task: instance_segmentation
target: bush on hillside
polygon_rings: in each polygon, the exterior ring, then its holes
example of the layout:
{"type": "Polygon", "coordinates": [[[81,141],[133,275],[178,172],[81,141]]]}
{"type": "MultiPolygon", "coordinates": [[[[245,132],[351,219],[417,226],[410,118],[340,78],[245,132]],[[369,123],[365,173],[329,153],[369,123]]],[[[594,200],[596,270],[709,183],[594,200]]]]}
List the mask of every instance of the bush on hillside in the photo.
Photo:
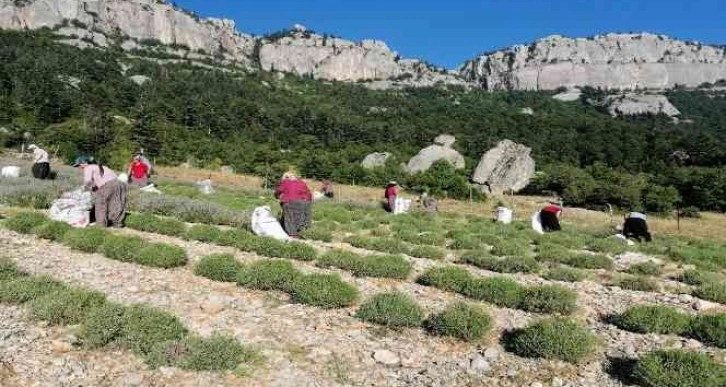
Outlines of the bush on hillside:
{"type": "Polygon", "coordinates": [[[575,292],[557,285],[541,285],[524,288],[520,301],[517,307],[525,311],[539,313],[557,313],[566,315],[574,312],[576,308],[576,304],[577,296],[575,292]]]}
{"type": "Polygon", "coordinates": [[[504,258],[500,258],[489,256],[487,253],[475,252],[465,253],[460,259],[462,262],[471,264],[480,268],[491,271],[502,273],[532,273],[540,271],[540,267],[536,260],[530,257],[514,256],[504,258]]]}
{"type": "Polygon", "coordinates": [[[351,252],[340,250],[332,250],[323,255],[317,260],[316,264],[321,267],[334,267],[351,271],[355,276],[404,279],[408,277],[412,269],[412,264],[407,260],[400,256],[386,255],[380,255],[362,256],[351,252]]]}
{"type": "Polygon", "coordinates": [[[293,281],[291,292],[294,301],[302,304],[306,304],[316,306],[323,308],[336,308],[347,307],[353,304],[358,295],[358,290],[353,286],[343,281],[338,275],[316,274],[311,274],[307,275],[299,276],[293,281]]]}
{"type": "Polygon", "coordinates": [[[401,293],[393,292],[395,293],[382,293],[376,295],[362,305],[356,313],[356,317],[361,319],[361,320],[389,327],[411,327],[420,326],[423,319],[423,312],[420,306],[410,297],[401,293]]]}
{"type": "Polygon", "coordinates": [[[101,252],[108,258],[124,262],[134,262],[140,251],[146,243],[142,238],[136,236],[116,235],[108,235],[105,240],[101,248],[101,252]]]}
{"type": "Polygon", "coordinates": [[[652,261],[631,265],[626,271],[627,273],[635,275],[652,276],[658,276],[662,274],[663,270],[662,266],[652,261]]]}
{"type": "Polygon", "coordinates": [[[346,242],[355,247],[392,254],[406,254],[409,252],[409,248],[400,240],[389,238],[372,238],[354,235],[346,239],[346,242]]]}
{"type": "Polygon", "coordinates": [[[37,319],[46,321],[50,324],[55,325],[73,325],[78,324],[84,321],[89,311],[104,304],[105,300],[104,294],[98,292],[94,292],[78,289],[70,289],[63,292],[50,293],[31,301],[30,305],[33,315],[37,319]]]}
{"type": "Polygon", "coordinates": [[[179,237],[185,235],[187,228],[185,223],[176,219],[164,218],[146,213],[134,213],[126,216],[125,225],[130,228],[141,231],[146,232],[179,237]]]}
{"type": "Polygon", "coordinates": [[[530,249],[529,242],[525,240],[513,239],[506,239],[494,244],[491,253],[496,256],[517,257],[527,257],[530,253],[530,249]]]}
{"type": "Polygon", "coordinates": [[[411,257],[439,260],[443,260],[446,256],[446,252],[442,249],[434,246],[422,245],[413,245],[408,253],[411,257]]]}
{"type": "Polygon", "coordinates": [[[263,290],[273,290],[288,291],[292,290],[292,285],[296,278],[302,275],[292,264],[290,261],[277,259],[273,259],[254,262],[242,267],[239,271],[236,279],[239,286],[252,289],[263,290]]]}
{"type": "Polygon", "coordinates": [[[330,243],[333,239],[333,235],[331,231],[315,226],[304,230],[299,234],[303,239],[321,241],[330,243]]]}
{"type": "Polygon", "coordinates": [[[72,229],[70,225],[64,222],[56,221],[46,221],[46,222],[32,229],[32,233],[40,238],[45,239],[52,241],[58,241],[62,239],[66,232],[72,229]]]}
{"type": "Polygon", "coordinates": [[[156,345],[148,357],[148,361],[152,367],[167,366],[172,366],[191,371],[213,371],[234,370],[242,364],[249,362],[257,358],[256,353],[238,342],[235,338],[229,336],[213,335],[207,339],[194,336],[184,338],[178,341],[163,342],[156,345]]]}
{"type": "Polygon", "coordinates": [[[81,343],[85,348],[94,349],[102,347],[119,339],[125,322],[126,307],[118,304],[107,302],[97,307],[89,310],[83,323],[80,338],[81,343]]]}
{"type": "Polygon", "coordinates": [[[18,268],[16,264],[12,261],[8,259],[0,258],[0,281],[8,281],[24,276],[24,275],[18,268]]]}
{"type": "Polygon", "coordinates": [[[187,334],[187,330],[179,320],[173,316],[154,308],[142,305],[134,305],[125,309],[121,326],[122,328],[117,341],[128,346],[135,352],[143,356],[150,354],[156,344],[165,342],[178,340],[187,334]]]}
{"type": "Polygon", "coordinates": [[[448,291],[462,293],[473,278],[469,271],[465,269],[453,266],[441,266],[428,269],[417,279],[417,283],[421,284],[421,285],[434,287],[444,291],[448,291]]]}
{"type": "Polygon", "coordinates": [[[710,272],[695,270],[686,270],[679,276],[679,280],[684,283],[697,286],[702,285],[706,283],[711,283],[725,281],[726,277],[724,277],[714,272],[710,272]]]}
{"type": "Polygon", "coordinates": [[[588,254],[574,254],[569,257],[564,263],[568,265],[576,268],[585,269],[600,269],[611,270],[613,267],[613,261],[608,257],[604,255],[594,254],[596,255],[588,254]]]}
{"type": "Polygon", "coordinates": [[[67,287],[63,284],[49,277],[42,276],[40,277],[30,277],[23,276],[6,281],[0,282],[0,302],[16,304],[22,304],[34,300],[47,294],[54,294],[67,291],[67,287]]]}
{"type": "Polygon", "coordinates": [[[429,333],[436,335],[454,337],[466,341],[473,341],[480,340],[486,336],[491,329],[492,319],[490,315],[480,307],[458,302],[449,306],[443,311],[437,314],[433,314],[424,322],[424,326],[429,333]]]}
{"type": "Polygon", "coordinates": [[[503,277],[492,277],[490,278],[472,278],[468,283],[461,293],[471,298],[484,301],[500,307],[516,308],[520,305],[524,288],[517,282],[511,279],[503,277]]]}
{"type": "Polygon", "coordinates": [[[196,274],[215,281],[226,282],[235,282],[237,279],[238,273],[242,266],[232,254],[215,254],[201,258],[199,262],[195,265],[194,272],[196,274]]]}
{"type": "Polygon", "coordinates": [[[685,332],[690,324],[691,318],[689,315],[674,308],[654,305],[652,306],[641,305],[628,308],[625,312],[612,318],[612,322],[617,326],[622,329],[638,333],[674,334],[679,335],[685,332]]]}
{"type": "Polygon", "coordinates": [[[215,243],[221,238],[222,232],[218,227],[209,225],[193,225],[185,232],[184,239],[197,241],[205,243],[215,243]]]}
{"type": "Polygon", "coordinates": [[[726,366],[717,363],[705,354],[678,350],[659,350],[645,355],[638,360],[632,374],[633,378],[642,386],[651,387],[721,387],[726,385],[726,366]]]}
{"type": "Polygon", "coordinates": [[[36,212],[20,212],[9,218],[4,223],[6,228],[21,234],[29,234],[32,230],[48,221],[48,218],[44,214],[36,212]]]}
{"type": "Polygon", "coordinates": [[[577,282],[582,281],[587,278],[587,275],[581,270],[564,266],[558,266],[547,271],[543,277],[544,278],[549,280],[567,282],[577,282]]]}
{"type": "Polygon", "coordinates": [[[723,304],[726,304],[726,283],[722,282],[706,282],[696,288],[693,293],[696,297],[701,298],[705,300],[711,301],[723,304]]]}
{"type": "Polygon", "coordinates": [[[709,345],[713,345],[720,348],[726,348],[726,313],[721,313],[719,314],[712,314],[700,315],[693,319],[692,323],[688,330],[690,335],[704,343],[709,345]]]}
{"type": "Polygon", "coordinates": [[[649,292],[656,292],[660,290],[660,286],[657,281],[649,277],[637,276],[623,276],[615,282],[615,285],[627,290],[649,292]]]}
{"type": "Polygon", "coordinates": [[[523,357],[554,359],[574,363],[580,362],[592,355],[597,345],[597,338],[586,328],[568,319],[555,318],[538,321],[522,329],[511,332],[505,336],[505,349],[523,357]]]}
{"type": "Polygon", "coordinates": [[[182,248],[175,245],[160,243],[151,243],[140,249],[136,258],[136,263],[147,266],[163,268],[172,268],[186,265],[187,259],[186,251],[182,248]]]}

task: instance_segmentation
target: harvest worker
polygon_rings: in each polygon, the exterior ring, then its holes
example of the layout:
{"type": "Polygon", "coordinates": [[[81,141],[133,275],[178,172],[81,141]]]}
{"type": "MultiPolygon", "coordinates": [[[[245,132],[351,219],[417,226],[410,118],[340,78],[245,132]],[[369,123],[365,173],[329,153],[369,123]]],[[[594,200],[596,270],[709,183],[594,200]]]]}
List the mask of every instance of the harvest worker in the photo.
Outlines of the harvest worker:
{"type": "Polygon", "coordinates": [[[50,170],[49,157],[48,153],[34,144],[28,145],[28,150],[33,151],[34,157],[34,163],[32,167],[32,173],[34,178],[44,180],[48,178],[50,174],[50,170]]]}
{"type": "Polygon", "coordinates": [[[397,196],[397,181],[390,181],[387,185],[384,193],[384,197],[386,200],[386,211],[393,213],[395,209],[395,204],[397,196]]]}
{"type": "Polygon", "coordinates": [[[142,187],[148,185],[149,172],[150,172],[148,164],[144,163],[141,158],[142,156],[138,153],[134,155],[134,156],[129,166],[127,174],[129,175],[130,179],[130,183],[142,187]]]}
{"type": "Polygon", "coordinates": [[[554,203],[550,203],[549,205],[543,208],[540,212],[540,217],[543,231],[548,232],[560,231],[561,229],[560,222],[559,222],[562,212],[562,208],[554,203]]]}
{"type": "Polygon", "coordinates": [[[327,179],[322,182],[322,184],[321,191],[324,196],[330,199],[334,199],[334,191],[332,182],[328,179],[327,179]]]}
{"type": "Polygon", "coordinates": [[[312,195],[310,190],[306,183],[298,178],[294,172],[288,171],[283,176],[275,191],[275,197],[280,200],[282,211],[282,225],[288,235],[293,238],[297,238],[300,231],[309,226],[311,221],[311,207],[312,195]]]}
{"type": "Polygon", "coordinates": [[[635,239],[639,242],[643,240],[649,242],[652,240],[651,235],[648,230],[647,222],[647,218],[645,214],[638,212],[631,212],[625,215],[625,220],[623,228],[623,234],[625,237],[635,239]]]}
{"type": "Polygon", "coordinates": [[[95,216],[96,224],[102,227],[122,227],[126,209],[127,195],[127,185],[119,180],[115,172],[109,168],[98,163],[86,156],[80,156],[75,161],[73,166],[82,169],[83,183],[84,187],[91,189],[94,193],[95,199],[95,216]]]}

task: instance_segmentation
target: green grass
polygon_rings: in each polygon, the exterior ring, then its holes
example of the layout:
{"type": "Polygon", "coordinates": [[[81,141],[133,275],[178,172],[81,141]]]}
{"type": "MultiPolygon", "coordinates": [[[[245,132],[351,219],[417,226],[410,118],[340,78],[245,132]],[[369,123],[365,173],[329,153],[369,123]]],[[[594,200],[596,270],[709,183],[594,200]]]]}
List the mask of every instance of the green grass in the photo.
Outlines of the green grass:
{"type": "Polygon", "coordinates": [[[544,278],[549,280],[567,282],[577,282],[585,280],[587,278],[587,274],[581,270],[564,266],[557,266],[547,271],[543,277],[544,278]]]}
{"type": "Polygon", "coordinates": [[[680,335],[687,331],[691,320],[689,315],[674,308],[654,305],[652,306],[641,305],[631,307],[621,314],[613,317],[612,322],[617,326],[622,329],[638,333],[646,333],[671,334],[680,335]]]}
{"type": "Polygon", "coordinates": [[[521,302],[523,291],[523,287],[517,282],[511,279],[502,277],[493,277],[489,278],[472,278],[461,293],[471,298],[487,302],[500,307],[514,308],[518,308],[521,302]]]}
{"type": "Polygon", "coordinates": [[[586,328],[568,319],[555,318],[538,321],[522,329],[511,332],[505,336],[505,349],[523,357],[551,359],[565,361],[571,363],[579,363],[590,357],[594,352],[597,346],[597,337],[586,328]]]}
{"type": "Polygon", "coordinates": [[[512,239],[506,239],[494,244],[491,253],[496,256],[517,257],[524,257],[530,255],[530,248],[528,240],[512,239]]]}
{"type": "Polygon", "coordinates": [[[697,270],[686,270],[680,275],[678,279],[682,282],[691,285],[699,286],[708,283],[714,283],[719,282],[726,281],[726,277],[714,272],[710,272],[697,270]]]}
{"type": "Polygon", "coordinates": [[[693,293],[697,297],[706,300],[723,304],[726,304],[726,282],[706,282],[696,288],[693,293]]]}
{"type": "Polygon", "coordinates": [[[376,295],[362,305],[356,313],[356,317],[364,321],[388,327],[413,327],[420,326],[423,320],[423,312],[420,306],[412,299],[408,296],[401,293],[393,292],[395,293],[384,293],[376,295]]]}
{"type": "Polygon", "coordinates": [[[55,294],[66,291],[67,287],[63,284],[49,277],[40,276],[42,277],[29,276],[27,277],[20,277],[6,281],[0,282],[0,302],[16,304],[20,304],[35,300],[48,294],[55,294]]]}
{"type": "Polygon", "coordinates": [[[453,266],[442,266],[438,267],[434,267],[427,270],[416,280],[421,285],[434,287],[444,291],[448,291],[460,293],[464,292],[464,291],[473,278],[470,272],[465,269],[453,266]]]}
{"type": "Polygon", "coordinates": [[[536,258],[541,261],[547,261],[552,262],[565,263],[574,255],[567,247],[560,245],[547,241],[548,242],[537,245],[537,249],[536,258]]]}
{"type": "Polygon", "coordinates": [[[101,247],[101,253],[108,258],[124,262],[134,262],[140,251],[144,246],[146,242],[141,238],[136,236],[116,235],[108,235],[101,247]]]}
{"type": "Polygon", "coordinates": [[[5,227],[18,233],[25,234],[31,233],[33,229],[48,221],[48,218],[44,214],[36,212],[20,212],[9,218],[4,221],[5,227]]]}
{"type": "Polygon", "coordinates": [[[409,252],[409,248],[406,244],[399,240],[390,238],[373,238],[355,235],[346,239],[346,242],[355,247],[392,254],[406,254],[409,252]]]}
{"type": "Polygon", "coordinates": [[[242,266],[232,254],[215,254],[207,256],[201,258],[199,262],[195,265],[194,270],[195,274],[215,281],[226,282],[235,282],[242,266]]]}
{"type": "Polygon", "coordinates": [[[311,305],[329,309],[345,307],[351,306],[358,296],[358,290],[353,286],[343,281],[338,275],[322,274],[311,274],[307,275],[299,276],[293,281],[291,292],[294,301],[303,304],[311,305]]]}
{"type": "Polygon", "coordinates": [[[705,354],[675,350],[660,350],[648,354],[639,359],[633,371],[633,377],[641,386],[648,387],[723,387],[726,383],[726,366],[718,364],[705,354]]]}
{"type": "Polygon", "coordinates": [[[446,252],[442,249],[437,247],[424,245],[413,245],[407,254],[413,257],[430,259],[437,260],[443,260],[446,256],[446,252]]]}
{"type": "Polygon", "coordinates": [[[320,267],[334,267],[351,271],[355,276],[364,277],[390,278],[403,279],[407,278],[412,269],[412,264],[402,256],[388,255],[379,255],[363,256],[350,252],[342,250],[331,250],[319,258],[316,263],[320,267]]]}
{"type": "Polygon", "coordinates": [[[447,336],[456,338],[465,341],[476,341],[481,340],[486,337],[490,330],[492,325],[492,319],[490,315],[480,307],[458,302],[449,306],[443,311],[439,313],[431,315],[424,323],[424,327],[429,333],[440,336],[447,336]]]}
{"type": "Polygon", "coordinates": [[[689,329],[689,335],[692,337],[697,339],[706,344],[715,346],[721,348],[726,348],[726,313],[699,315],[693,320],[689,329]]]}
{"type": "Polygon", "coordinates": [[[331,243],[333,239],[333,235],[331,231],[317,226],[312,227],[302,231],[300,236],[304,239],[309,240],[314,240],[331,243]]]}
{"type": "Polygon", "coordinates": [[[12,261],[4,258],[0,258],[0,281],[8,281],[19,278],[24,276],[24,273],[20,271],[16,264],[12,261]]]}
{"type": "Polygon", "coordinates": [[[278,259],[260,260],[244,266],[238,272],[236,280],[239,286],[252,289],[261,290],[272,290],[289,291],[292,289],[292,285],[296,278],[303,275],[288,261],[278,259]]]}
{"type": "Polygon", "coordinates": [[[198,371],[212,371],[235,370],[243,364],[256,362],[259,356],[256,352],[241,344],[233,337],[214,334],[210,338],[186,337],[179,341],[164,342],[157,345],[149,356],[151,364],[158,366],[174,366],[185,370],[198,371]]]}
{"type": "Polygon", "coordinates": [[[448,248],[455,250],[476,250],[482,248],[482,243],[480,238],[475,235],[469,234],[453,234],[451,237],[452,241],[449,243],[448,248]]]}
{"type": "Polygon", "coordinates": [[[615,285],[620,287],[626,290],[641,291],[646,292],[656,292],[660,290],[660,285],[653,278],[641,276],[624,276],[617,280],[616,279],[615,285]]]}
{"type": "Polygon", "coordinates": [[[187,230],[185,223],[179,220],[170,218],[166,218],[144,213],[134,213],[128,215],[125,220],[125,225],[130,228],[145,232],[154,233],[171,236],[181,237],[184,236],[187,230]]]}
{"type": "Polygon", "coordinates": [[[522,294],[521,299],[517,307],[525,311],[540,313],[557,313],[565,315],[573,313],[576,308],[576,304],[577,296],[575,292],[557,285],[542,285],[538,286],[532,286],[525,288],[522,294]]]}
{"type": "Polygon", "coordinates": [[[535,259],[528,257],[513,256],[505,258],[501,258],[493,257],[486,252],[478,251],[464,253],[460,259],[461,262],[470,264],[486,270],[503,273],[535,273],[540,270],[540,266],[535,259]]]}
{"type": "Polygon", "coordinates": [[[658,276],[662,274],[663,270],[662,266],[652,261],[631,265],[625,272],[635,275],[652,276],[658,276]]]}
{"type": "Polygon", "coordinates": [[[586,269],[599,269],[612,270],[613,266],[613,261],[608,257],[604,255],[594,254],[572,254],[564,263],[575,268],[586,269]]]}
{"type": "Polygon", "coordinates": [[[622,241],[615,238],[609,237],[607,238],[598,238],[591,240],[588,244],[588,250],[601,253],[605,253],[615,255],[623,253],[628,250],[627,245],[622,241]]]}
{"type": "Polygon", "coordinates": [[[45,239],[52,241],[58,241],[62,239],[66,232],[67,232],[73,228],[65,222],[54,221],[50,220],[32,229],[32,233],[40,238],[45,239]]]}
{"type": "Polygon", "coordinates": [[[197,241],[205,243],[217,243],[221,236],[222,232],[218,227],[210,225],[193,225],[188,229],[184,235],[184,239],[197,241]]]}
{"type": "Polygon", "coordinates": [[[30,304],[33,316],[37,319],[45,321],[52,325],[74,325],[83,322],[91,309],[103,305],[105,301],[105,297],[102,293],[89,291],[78,289],[68,289],[67,291],[50,293],[38,298],[34,299],[30,304]]]}
{"type": "Polygon", "coordinates": [[[147,266],[163,268],[172,268],[186,265],[187,259],[186,251],[182,248],[175,245],[159,243],[151,243],[153,244],[148,244],[139,250],[136,259],[136,263],[147,266]]]}
{"type": "Polygon", "coordinates": [[[92,227],[91,228],[77,229],[71,229],[64,234],[62,241],[64,244],[72,249],[88,253],[93,253],[100,252],[106,238],[109,234],[105,229],[92,227]]]}

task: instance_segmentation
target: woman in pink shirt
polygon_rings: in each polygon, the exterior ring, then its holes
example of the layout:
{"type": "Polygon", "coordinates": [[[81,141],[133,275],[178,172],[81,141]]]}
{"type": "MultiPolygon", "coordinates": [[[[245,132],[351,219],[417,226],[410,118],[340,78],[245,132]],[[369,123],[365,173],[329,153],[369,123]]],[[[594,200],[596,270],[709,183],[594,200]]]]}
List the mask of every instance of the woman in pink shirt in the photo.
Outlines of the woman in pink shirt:
{"type": "Polygon", "coordinates": [[[122,227],[126,211],[127,193],[127,185],[119,180],[115,172],[109,168],[97,163],[88,157],[82,156],[77,158],[73,166],[81,169],[83,177],[83,185],[94,192],[94,199],[96,224],[102,227],[122,227]]]}
{"type": "Polygon", "coordinates": [[[310,226],[312,220],[311,209],[312,194],[305,182],[297,178],[295,174],[290,171],[284,174],[282,179],[275,191],[275,197],[279,199],[282,209],[282,225],[286,232],[293,238],[297,238],[300,231],[310,226]]]}

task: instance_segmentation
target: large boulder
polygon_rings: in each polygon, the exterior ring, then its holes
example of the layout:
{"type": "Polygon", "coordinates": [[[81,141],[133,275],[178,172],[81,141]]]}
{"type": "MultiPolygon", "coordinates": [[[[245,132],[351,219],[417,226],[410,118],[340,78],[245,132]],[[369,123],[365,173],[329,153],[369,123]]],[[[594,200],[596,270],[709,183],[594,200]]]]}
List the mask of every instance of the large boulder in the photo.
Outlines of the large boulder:
{"type": "Polygon", "coordinates": [[[391,154],[387,152],[376,152],[367,155],[361,163],[361,167],[368,169],[373,168],[380,167],[384,166],[387,161],[391,156],[391,154]]]}
{"type": "Polygon", "coordinates": [[[418,173],[427,171],[434,163],[440,160],[446,161],[453,165],[456,169],[461,169],[465,168],[465,158],[451,146],[455,143],[455,137],[450,135],[440,135],[434,140],[435,144],[421,150],[417,155],[410,159],[404,168],[409,174],[418,173]]]}
{"type": "Polygon", "coordinates": [[[525,146],[509,140],[503,140],[495,147],[483,155],[472,177],[474,182],[483,186],[483,190],[496,194],[500,194],[512,191],[516,192],[522,189],[528,185],[535,172],[535,163],[530,155],[531,149],[525,146]]]}
{"type": "Polygon", "coordinates": [[[623,115],[665,114],[670,117],[674,117],[680,115],[680,111],[674,106],[670,102],[665,96],[654,94],[623,94],[625,95],[611,96],[607,99],[609,113],[614,116],[623,115]]]}

